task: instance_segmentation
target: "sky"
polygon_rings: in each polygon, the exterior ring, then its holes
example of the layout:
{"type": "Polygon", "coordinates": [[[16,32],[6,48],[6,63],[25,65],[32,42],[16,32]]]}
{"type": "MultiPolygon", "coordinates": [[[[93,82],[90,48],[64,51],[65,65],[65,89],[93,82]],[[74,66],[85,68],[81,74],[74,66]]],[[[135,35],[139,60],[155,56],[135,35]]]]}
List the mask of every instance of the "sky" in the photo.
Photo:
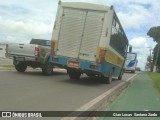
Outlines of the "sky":
{"type": "MultiPolygon", "coordinates": [[[[19,43],[28,43],[33,38],[37,38],[46,39],[50,40],[53,28],[58,4],[58,0],[0,0],[0,43],[12,42],[19,43]]],[[[92,3],[110,6],[113,5],[115,10],[129,41],[133,48],[133,52],[138,53],[138,66],[144,69],[145,67],[147,57],[150,53],[150,49],[153,49],[156,44],[153,39],[148,36],[147,37],[147,33],[151,27],[160,25],[160,13],[159,11],[160,1],[158,0],[105,0],[87,0],[87,2],[92,3]]],[[[86,2],[86,0],[62,0],[62,2],[86,2]]]]}

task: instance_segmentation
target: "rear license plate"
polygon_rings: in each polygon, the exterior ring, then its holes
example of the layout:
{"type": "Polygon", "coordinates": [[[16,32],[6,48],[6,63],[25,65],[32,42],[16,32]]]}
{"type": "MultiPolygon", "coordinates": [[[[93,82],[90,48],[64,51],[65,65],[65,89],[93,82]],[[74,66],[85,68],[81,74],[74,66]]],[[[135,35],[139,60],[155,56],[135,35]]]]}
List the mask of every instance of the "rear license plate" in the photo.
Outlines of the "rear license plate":
{"type": "Polygon", "coordinates": [[[78,62],[73,61],[69,61],[68,64],[69,67],[75,68],[79,68],[80,67],[80,63],[78,62]]]}

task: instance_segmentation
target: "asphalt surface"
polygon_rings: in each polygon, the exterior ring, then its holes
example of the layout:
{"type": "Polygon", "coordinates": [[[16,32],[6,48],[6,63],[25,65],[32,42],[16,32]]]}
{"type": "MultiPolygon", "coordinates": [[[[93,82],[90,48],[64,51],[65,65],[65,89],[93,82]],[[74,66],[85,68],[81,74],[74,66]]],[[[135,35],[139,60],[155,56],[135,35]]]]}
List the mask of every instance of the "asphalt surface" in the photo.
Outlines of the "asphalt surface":
{"type": "MultiPolygon", "coordinates": [[[[112,81],[112,84],[109,85],[104,83],[98,78],[90,78],[85,76],[85,75],[80,78],[82,79],[76,80],[70,80],[67,74],[62,72],[54,72],[54,74],[50,76],[44,76],[42,75],[40,70],[32,71],[27,71],[24,73],[19,73],[15,71],[5,71],[1,70],[0,73],[0,107],[1,105],[0,110],[46,110],[74,110],[98,96],[104,92],[110,89],[114,86],[121,82],[122,81],[116,80],[112,81]]],[[[127,79],[134,74],[125,74],[123,79],[127,79]]]]}
{"type": "Polygon", "coordinates": [[[125,73],[123,77],[123,80],[113,80],[111,84],[106,84],[101,80],[98,78],[92,77],[87,77],[86,75],[82,75],[80,80],[70,80],[68,76],[65,71],[66,70],[56,70],[53,75],[49,76],[46,76],[42,75],[41,70],[28,70],[24,73],[19,73],[13,70],[0,70],[0,111],[73,111],[79,108],[88,102],[105,92],[123,81],[127,80],[129,78],[135,74],[129,73],[125,73]]]}

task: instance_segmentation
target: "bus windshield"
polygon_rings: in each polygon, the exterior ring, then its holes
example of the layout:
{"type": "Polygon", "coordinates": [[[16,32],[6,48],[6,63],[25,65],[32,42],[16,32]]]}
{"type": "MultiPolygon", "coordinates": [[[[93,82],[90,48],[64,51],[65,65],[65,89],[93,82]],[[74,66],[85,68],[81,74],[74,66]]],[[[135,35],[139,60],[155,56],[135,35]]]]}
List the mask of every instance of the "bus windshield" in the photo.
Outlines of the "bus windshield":
{"type": "Polygon", "coordinates": [[[136,54],[132,53],[127,53],[127,57],[126,60],[136,60],[136,54]]]}

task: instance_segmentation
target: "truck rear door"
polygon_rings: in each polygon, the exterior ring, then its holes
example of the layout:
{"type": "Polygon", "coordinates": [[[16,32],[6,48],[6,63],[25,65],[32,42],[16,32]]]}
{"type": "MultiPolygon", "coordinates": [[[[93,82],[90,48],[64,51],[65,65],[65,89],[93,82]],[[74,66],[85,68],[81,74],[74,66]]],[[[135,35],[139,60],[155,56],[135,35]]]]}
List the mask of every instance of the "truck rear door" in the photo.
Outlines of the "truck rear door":
{"type": "Polygon", "coordinates": [[[64,8],[64,9],[61,22],[61,26],[59,35],[58,48],[57,55],[65,56],[73,58],[78,58],[84,60],[95,61],[97,52],[97,50],[102,32],[102,30],[104,19],[105,12],[101,11],[97,11],[85,10],[69,8],[64,8]]]}

